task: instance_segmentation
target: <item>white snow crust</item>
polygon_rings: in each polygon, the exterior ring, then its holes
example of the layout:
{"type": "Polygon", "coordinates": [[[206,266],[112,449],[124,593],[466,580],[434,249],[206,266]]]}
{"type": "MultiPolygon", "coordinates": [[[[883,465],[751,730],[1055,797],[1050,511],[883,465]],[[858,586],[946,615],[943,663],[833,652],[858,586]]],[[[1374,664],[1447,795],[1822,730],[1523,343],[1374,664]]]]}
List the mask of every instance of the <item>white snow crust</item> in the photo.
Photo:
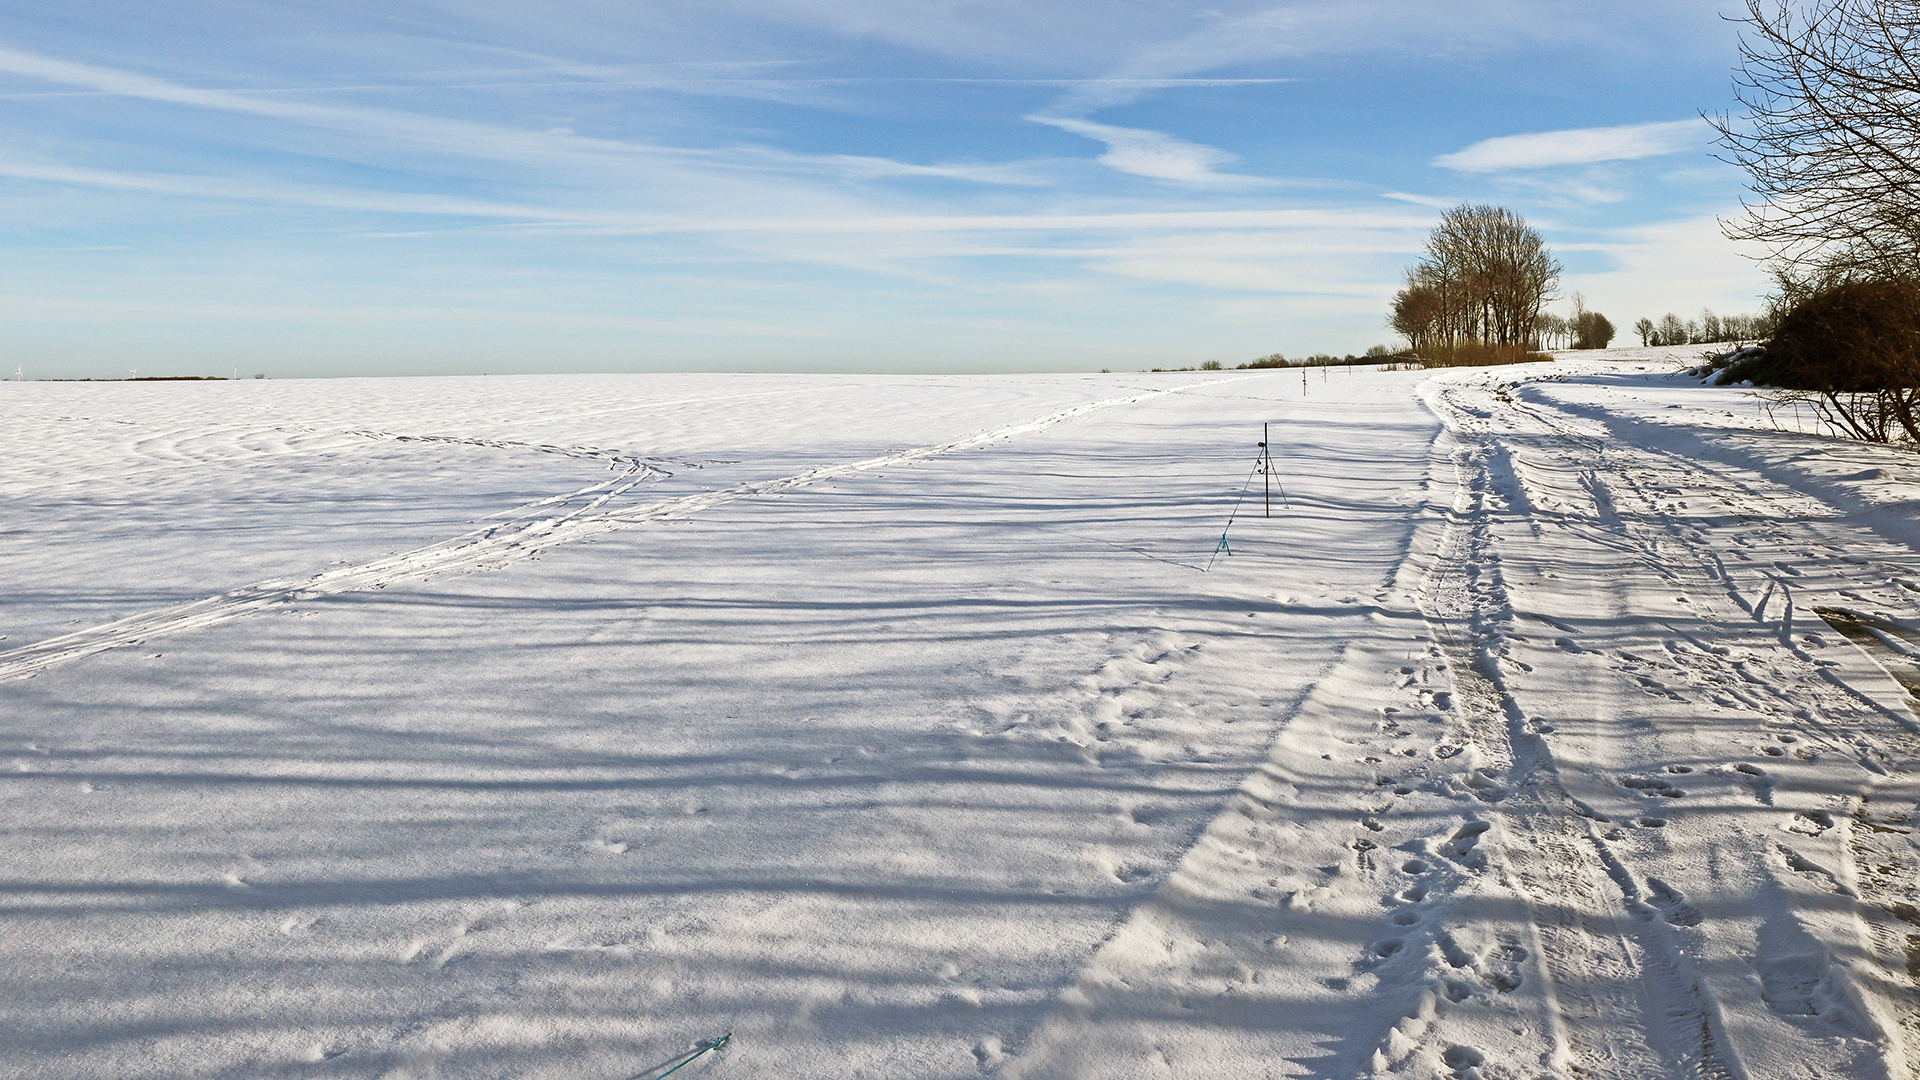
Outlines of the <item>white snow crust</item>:
{"type": "Polygon", "coordinates": [[[1920,1077],[1920,517],[1920,471],[1911,452],[1836,440],[1677,372],[1694,349],[1562,354],[1555,363],[1437,373],[1359,370],[969,377],[707,375],[0,385],[0,1075],[23,1077],[656,1077],[705,1041],[733,1036],[676,1077],[1904,1078],[1920,1077]],[[1267,422],[1277,470],[1271,518],[1254,455],[1267,422]]]}

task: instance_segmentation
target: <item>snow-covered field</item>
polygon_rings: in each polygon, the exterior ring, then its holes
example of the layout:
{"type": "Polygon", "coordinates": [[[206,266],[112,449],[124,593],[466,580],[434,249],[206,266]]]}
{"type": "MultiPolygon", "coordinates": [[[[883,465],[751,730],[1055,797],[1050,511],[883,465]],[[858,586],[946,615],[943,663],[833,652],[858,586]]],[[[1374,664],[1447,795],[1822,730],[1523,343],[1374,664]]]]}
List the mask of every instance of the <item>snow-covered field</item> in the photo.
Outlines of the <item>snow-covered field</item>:
{"type": "Polygon", "coordinates": [[[656,1077],[705,1040],[734,1035],[676,1077],[1915,1077],[1920,1074],[1920,702],[1920,469],[1911,453],[1802,434],[1743,394],[1672,377],[1687,349],[1497,369],[970,377],[613,376],[0,386],[0,1075],[27,1077],[656,1077]],[[1221,554],[1209,564],[1267,421],[1279,472],[1271,519],[1256,475],[1221,554]]]}

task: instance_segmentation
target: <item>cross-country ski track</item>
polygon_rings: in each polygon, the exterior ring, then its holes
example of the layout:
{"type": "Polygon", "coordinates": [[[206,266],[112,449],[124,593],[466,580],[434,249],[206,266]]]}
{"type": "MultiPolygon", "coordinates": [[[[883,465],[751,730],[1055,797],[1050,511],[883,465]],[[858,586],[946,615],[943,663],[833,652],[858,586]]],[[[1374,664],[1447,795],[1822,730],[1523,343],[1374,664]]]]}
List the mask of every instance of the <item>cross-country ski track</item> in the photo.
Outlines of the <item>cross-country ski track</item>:
{"type": "MultiPolygon", "coordinates": [[[[817,467],[789,476],[627,507],[607,508],[609,504],[660,473],[645,461],[623,461],[616,454],[573,453],[610,459],[622,466],[619,476],[578,490],[535,500],[506,514],[516,520],[483,527],[444,542],[351,567],[323,571],[303,581],[275,580],[251,585],[213,597],[137,615],[0,653],[0,679],[32,675],[48,666],[168,634],[197,629],[295,602],[454,572],[493,568],[560,544],[576,542],[610,530],[694,514],[743,498],[774,495],[834,479],[963,451],[1030,433],[1100,410],[1133,403],[1183,388],[1175,387],[1093,402],[1017,424],[941,444],[903,450],[855,461],[817,467]]],[[[411,436],[411,441],[454,442],[446,437],[411,436]]]]}
{"type": "MultiPolygon", "coordinates": [[[[1674,373],[1699,350],[1641,350],[1497,369],[901,380],[773,376],[421,382],[371,404],[328,386],[6,388],[47,424],[16,436],[31,467],[10,491],[39,509],[9,551],[24,627],[109,609],[77,569],[136,549],[138,529],[95,538],[83,524],[138,512],[194,538],[258,503],[262,475],[325,492],[356,467],[405,488],[417,518],[403,530],[273,502],[249,565],[340,566],[101,620],[0,654],[0,777],[10,834],[0,891],[0,1073],[24,1076],[647,1076],[731,1032],[677,1075],[940,1077],[1920,1078],[1920,475],[1910,455],[1782,426],[1749,396],[1674,373]],[[1267,518],[1258,476],[1213,570],[1204,573],[1265,421],[1289,502],[1267,518]],[[397,543],[463,515],[473,524],[450,541],[397,543]],[[150,493],[157,446],[178,486],[150,493]],[[89,502],[66,534],[48,507],[89,502]]],[[[153,596],[190,591],[207,568],[137,548],[153,596]]]]}

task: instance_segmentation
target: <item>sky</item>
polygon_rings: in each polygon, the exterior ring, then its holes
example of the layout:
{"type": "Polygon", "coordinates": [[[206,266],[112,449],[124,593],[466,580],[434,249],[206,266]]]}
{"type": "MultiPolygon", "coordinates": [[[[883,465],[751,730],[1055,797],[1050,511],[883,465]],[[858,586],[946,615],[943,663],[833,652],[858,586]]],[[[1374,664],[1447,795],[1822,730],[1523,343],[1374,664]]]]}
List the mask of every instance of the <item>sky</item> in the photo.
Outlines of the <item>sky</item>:
{"type": "Polygon", "coordinates": [[[1767,281],[1715,222],[1739,210],[1743,175],[1717,160],[1703,114],[1734,110],[1732,1],[1484,0],[1468,3],[1081,0],[1070,5],[988,0],[725,0],[540,4],[519,0],[173,0],[167,4],[67,0],[0,9],[0,309],[7,371],[31,378],[259,374],[275,377],[582,371],[1115,371],[1360,350],[1392,342],[1384,312],[1432,224],[1449,205],[1486,201],[1513,208],[1541,231],[1566,269],[1554,309],[1566,312],[1576,291],[1624,331],[1637,317],[1758,310],[1767,281]]]}

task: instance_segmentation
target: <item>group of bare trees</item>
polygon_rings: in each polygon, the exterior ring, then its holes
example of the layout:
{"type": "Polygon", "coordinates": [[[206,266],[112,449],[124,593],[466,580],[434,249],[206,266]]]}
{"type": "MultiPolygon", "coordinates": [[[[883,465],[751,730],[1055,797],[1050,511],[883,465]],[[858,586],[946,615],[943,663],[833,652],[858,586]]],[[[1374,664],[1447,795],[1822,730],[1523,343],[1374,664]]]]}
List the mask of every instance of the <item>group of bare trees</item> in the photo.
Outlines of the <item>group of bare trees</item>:
{"type": "Polygon", "coordinates": [[[1901,433],[1920,443],[1915,400],[1920,381],[1920,0],[1748,0],[1738,81],[1747,118],[1715,121],[1729,160],[1747,170],[1756,199],[1725,229],[1731,237],[1765,244],[1780,291],[1764,373],[1783,398],[1813,403],[1842,430],[1881,442],[1901,433]]]}
{"type": "Polygon", "coordinates": [[[1586,308],[1584,300],[1577,292],[1574,296],[1574,313],[1571,318],[1544,311],[1536,318],[1536,336],[1541,348],[1605,349],[1616,334],[1614,325],[1603,314],[1586,308]]]}
{"type": "Polygon", "coordinates": [[[1432,363],[1479,362],[1514,358],[1537,346],[1538,319],[1562,269],[1537,232],[1509,209],[1474,203],[1449,210],[1427,240],[1425,256],[1407,271],[1407,284],[1393,299],[1389,325],[1406,339],[1413,353],[1432,363]]]}
{"type": "Polygon", "coordinates": [[[1720,315],[1706,309],[1698,319],[1684,319],[1671,311],[1657,321],[1646,318],[1638,319],[1632,328],[1643,346],[1658,346],[1755,342],[1767,338],[1772,332],[1774,319],[1770,316],[1746,314],[1720,315]]]}

